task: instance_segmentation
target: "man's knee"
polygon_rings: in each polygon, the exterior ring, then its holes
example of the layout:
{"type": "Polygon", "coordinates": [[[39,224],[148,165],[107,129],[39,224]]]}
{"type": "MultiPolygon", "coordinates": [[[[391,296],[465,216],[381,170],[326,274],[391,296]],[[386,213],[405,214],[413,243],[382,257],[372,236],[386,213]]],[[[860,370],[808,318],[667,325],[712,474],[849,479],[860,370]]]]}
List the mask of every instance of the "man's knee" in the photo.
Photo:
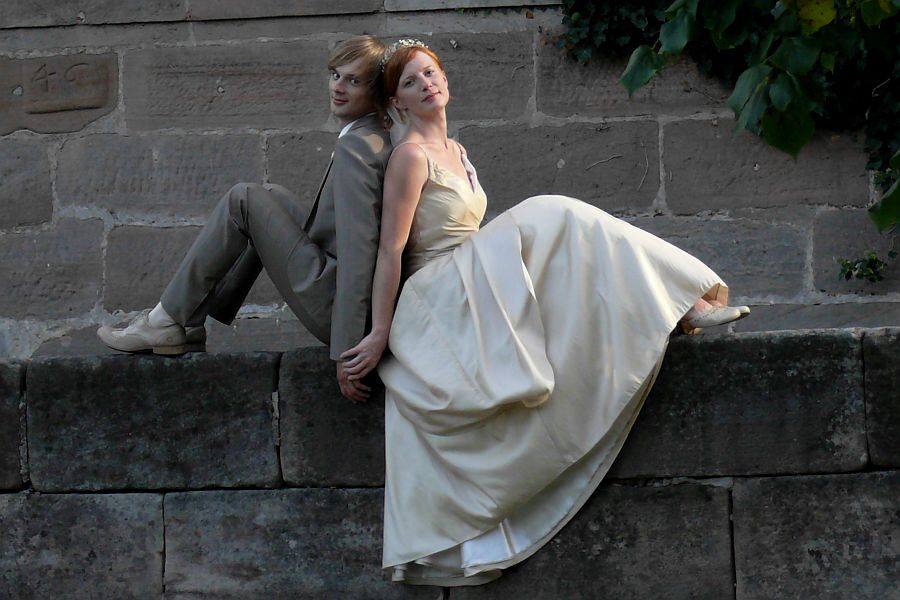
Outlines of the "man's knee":
{"type": "Polygon", "coordinates": [[[229,190],[224,196],[223,200],[228,203],[229,209],[232,214],[246,214],[250,209],[250,203],[257,204],[267,202],[269,194],[267,189],[261,183],[242,182],[234,185],[229,190]]]}

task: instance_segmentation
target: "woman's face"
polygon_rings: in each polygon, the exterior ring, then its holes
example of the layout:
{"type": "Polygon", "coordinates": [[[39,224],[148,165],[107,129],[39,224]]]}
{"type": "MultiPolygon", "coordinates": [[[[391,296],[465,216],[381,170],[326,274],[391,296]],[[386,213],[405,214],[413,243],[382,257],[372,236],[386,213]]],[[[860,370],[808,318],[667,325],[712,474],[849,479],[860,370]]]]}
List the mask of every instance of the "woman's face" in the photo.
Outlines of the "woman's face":
{"type": "Polygon", "coordinates": [[[405,66],[400,77],[396,94],[390,99],[394,106],[402,112],[407,111],[413,114],[425,114],[432,113],[446,106],[450,98],[447,79],[443,71],[438,67],[430,56],[422,52],[416,52],[413,58],[405,66]]]}

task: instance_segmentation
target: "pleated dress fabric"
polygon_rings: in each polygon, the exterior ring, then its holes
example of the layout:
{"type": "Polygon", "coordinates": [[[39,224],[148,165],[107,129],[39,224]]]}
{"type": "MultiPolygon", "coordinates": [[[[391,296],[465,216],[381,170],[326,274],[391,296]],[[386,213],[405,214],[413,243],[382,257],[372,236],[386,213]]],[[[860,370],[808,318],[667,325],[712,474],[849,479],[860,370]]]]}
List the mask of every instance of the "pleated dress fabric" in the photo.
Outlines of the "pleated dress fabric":
{"type": "Polygon", "coordinates": [[[600,483],[622,446],[661,364],[670,332],[700,296],[727,302],[727,287],[713,271],[697,259],[666,242],[579,200],[557,195],[533,196],[479,228],[487,202],[471,163],[463,156],[468,180],[428,160],[428,178],[417,206],[404,259],[409,275],[399,297],[389,339],[390,352],[378,369],[386,388],[386,463],[383,565],[398,582],[449,586],[480,584],[500,576],[501,570],[532,555],[569,521],[600,483]]]}

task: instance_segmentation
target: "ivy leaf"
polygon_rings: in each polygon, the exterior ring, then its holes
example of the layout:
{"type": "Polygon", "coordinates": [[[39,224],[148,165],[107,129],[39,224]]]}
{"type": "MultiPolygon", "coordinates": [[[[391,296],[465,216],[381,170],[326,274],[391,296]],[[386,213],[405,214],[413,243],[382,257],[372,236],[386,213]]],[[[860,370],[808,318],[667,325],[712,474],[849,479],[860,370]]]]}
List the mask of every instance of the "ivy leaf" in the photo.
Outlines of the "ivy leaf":
{"type": "Polygon", "coordinates": [[[662,25],[659,38],[661,43],[661,52],[672,54],[680,54],[693,34],[694,22],[694,18],[686,9],[682,9],[673,18],[662,25]]]}
{"type": "Polygon", "coordinates": [[[800,110],[794,110],[789,112],[773,111],[767,112],[762,118],[762,131],[763,139],[771,146],[790,154],[795,158],[799,152],[810,140],[815,130],[814,124],[809,112],[800,110]]]}
{"type": "Polygon", "coordinates": [[[755,91],[765,80],[771,71],[770,67],[760,64],[749,68],[742,72],[737,81],[734,90],[728,99],[727,104],[733,111],[736,115],[740,114],[744,107],[755,91]]]}
{"type": "Polygon", "coordinates": [[[900,181],[895,181],[889,190],[883,194],[880,200],[868,209],[868,214],[877,227],[880,233],[900,223],[900,181]]]}
{"type": "Polygon", "coordinates": [[[775,80],[769,87],[769,94],[773,107],[780,112],[784,112],[793,99],[795,89],[794,84],[789,75],[785,73],[780,73],[775,80]]]}
{"type": "Polygon", "coordinates": [[[743,0],[723,0],[715,4],[715,9],[710,9],[704,13],[704,27],[715,34],[720,34],[732,24],[736,18],[738,5],[739,6],[743,0]]]}
{"type": "Polygon", "coordinates": [[[783,40],[771,58],[773,64],[795,75],[804,75],[814,66],[820,50],[820,45],[809,38],[795,37],[788,37],[783,40]]]}
{"type": "Polygon", "coordinates": [[[750,59],[750,63],[753,65],[763,62],[767,56],[775,35],[774,31],[769,30],[756,46],[753,50],[750,59]]]}
{"type": "Polygon", "coordinates": [[[861,15],[865,24],[871,27],[877,26],[886,18],[891,16],[897,12],[897,9],[891,6],[890,2],[886,2],[883,0],[865,0],[861,6],[861,15]]]}
{"type": "Polygon", "coordinates": [[[665,59],[659,56],[649,46],[643,45],[635,49],[631,56],[624,72],[619,81],[626,89],[630,97],[637,89],[644,85],[661,69],[665,62],[665,59]]]}
{"type": "Polygon", "coordinates": [[[780,18],[785,12],[787,8],[783,0],[778,0],[775,5],[771,11],[772,16],[776,19],[780,18]]]}
{"type": "Polygon", "coordinates": [[[741,111],[738,115],[737,126],[742,127],[755,134],[759,134],[760,125],[759,127],[760,120],[769,104],[768,94],[767,94],[765,82],[762,82],[754,91],[741,111]]]}
{"type": "Polygon", "coordinates": [[[692,18],[696,18],[697,9],[699,0],[676,0],[665,10],[665,16],[670,19],[680,10],[684,9],[688,11],[692,18]]]}
{"type": "Polygon", "coordinates": [[[836,57],[836,53],[827,53],[823,52],[820,56],[820,62],[825,69],[832,73],[834,72],[836,57]]]}
{"type": "Polygon", "coordinates": [[[836,10],[834,4],[834,0],[797,0],[798,11],[798,15],[803,27],[803,32],[807,35],[814,33],[826,25],[833,21],[836,15],[836,10]]]}

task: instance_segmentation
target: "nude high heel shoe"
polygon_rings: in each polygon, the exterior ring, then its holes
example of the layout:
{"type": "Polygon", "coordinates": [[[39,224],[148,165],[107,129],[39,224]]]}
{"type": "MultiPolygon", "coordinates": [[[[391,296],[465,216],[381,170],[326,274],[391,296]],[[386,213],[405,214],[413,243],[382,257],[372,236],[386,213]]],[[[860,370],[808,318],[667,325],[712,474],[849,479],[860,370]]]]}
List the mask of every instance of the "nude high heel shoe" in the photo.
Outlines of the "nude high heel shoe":
{"type": "Polygon", "coordinates": [[[716,326],[726,324],[744,318],[750,314],[750,309],[746,306],[710,306],[710,308],[704,311],[699,311],[693,308],[687,313],[683,319],[679,322],[683,332],[689,335],[694,335],[700,332],[703,328],[716,326]]]}

